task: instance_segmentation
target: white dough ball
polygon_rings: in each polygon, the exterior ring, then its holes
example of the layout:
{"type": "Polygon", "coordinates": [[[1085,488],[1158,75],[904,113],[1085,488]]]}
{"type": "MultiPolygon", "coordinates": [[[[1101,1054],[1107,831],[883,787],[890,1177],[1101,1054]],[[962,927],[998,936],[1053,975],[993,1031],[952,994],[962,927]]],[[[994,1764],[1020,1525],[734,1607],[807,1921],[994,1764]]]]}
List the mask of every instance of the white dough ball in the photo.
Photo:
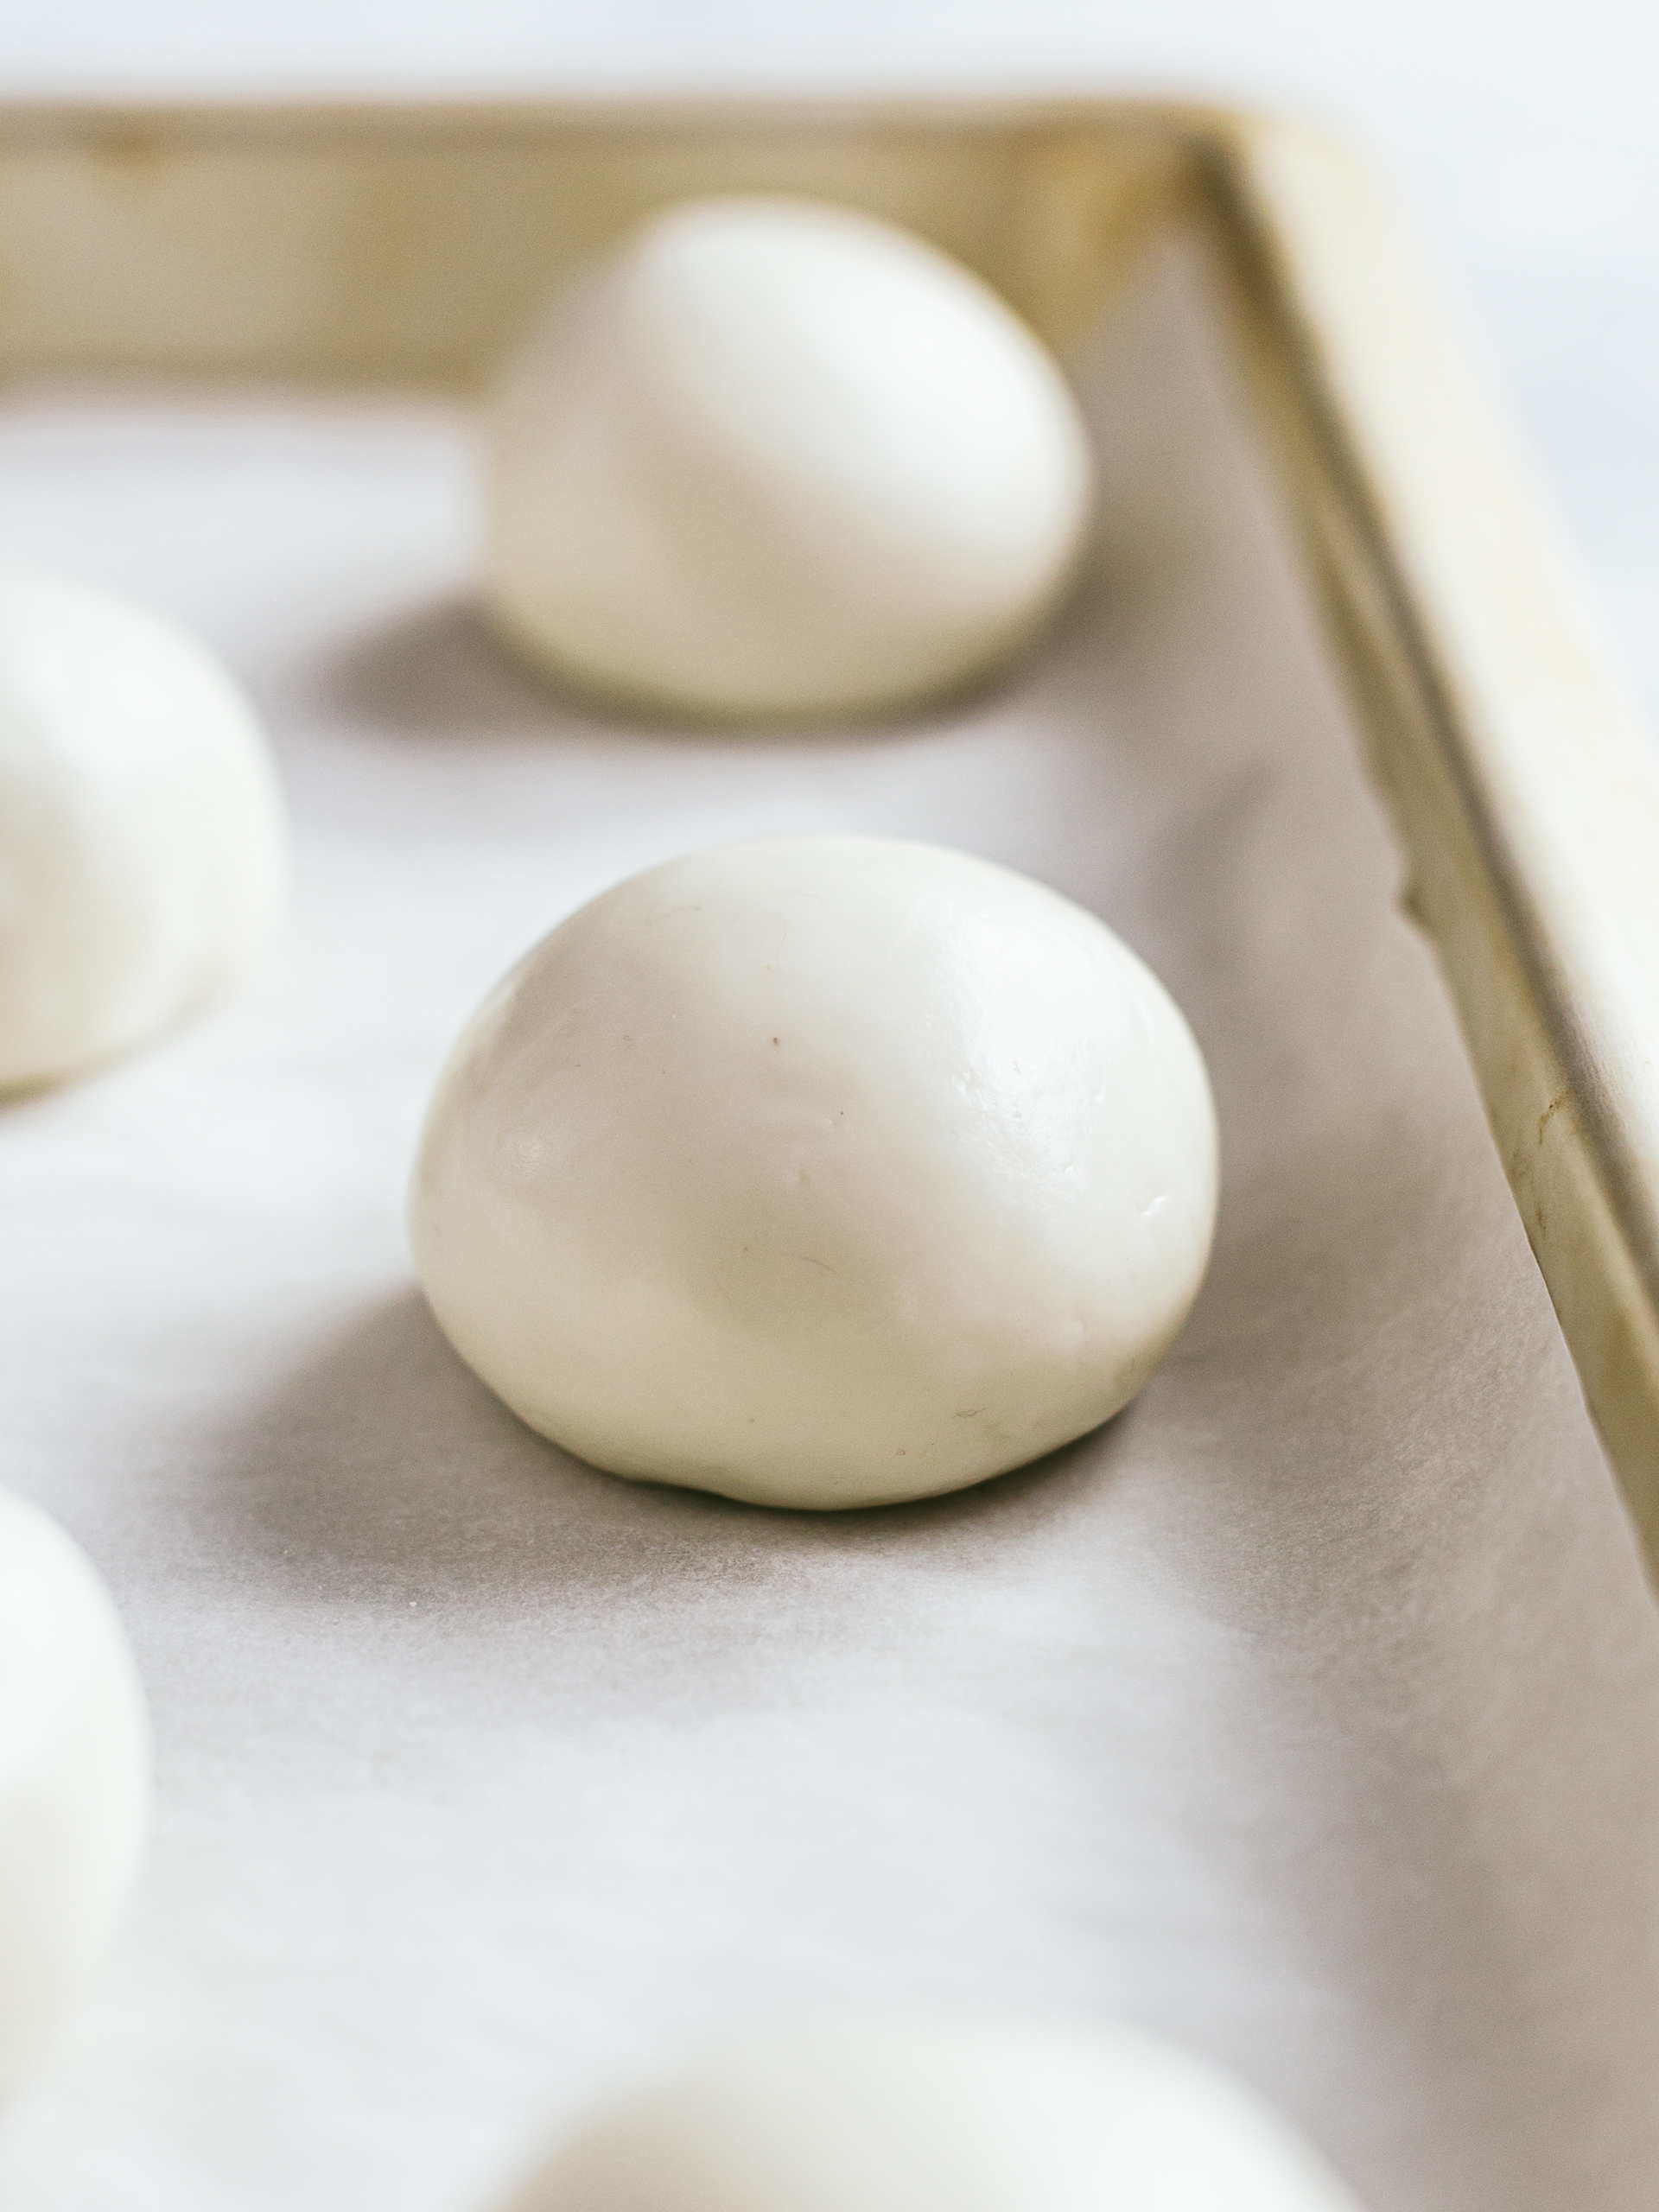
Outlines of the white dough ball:
{"type": "Polygon", "coordinates": [[[149,1819],[149,1738],[143,1699],[124,1636],[104,1586],[76,1545],[48,1516],[16,1497],[0,1491],[0,2107],[11,2099],[99,1962],[136,1878],[149,1819]]]}
{"type": "Polygon", "coordinates": [[[1007,305],[969,270],[913,235],[856,212],[803,201],[738,199],[684,204],[655,218],[563,300],[498,378],[490,407],[492,507],[486,600],[500,627],[531,656],[606,694],[693,715],[740,719],[856,716],[937,695],[992,670],[1034,636],[1071,580],[1087,529],[1093,479],[1086,432],[1053,359],[1007,305]]]}
{"type": "Polygon", "coordinates": [[[1097,919],[1033,881],[966,855],[899,841],[830,836],[734,845],[669,862],[609,891],[554,930],[487,1000],[455,1046],[429,1114],[411,1198],[416,1262],[437,1318],[462,1356],[530,1425],[600,1467],[772,1504],[851,1508],[957,1488],[1026,1462],[1103,1422],[1147,1380],[1196,1296],[1210,1247],[1217,1185],[1216,1124],[1199,1050],[1158,980],[1097,919]]]}
{"type": "Polygon", "coordinates": [[[281,803],[265,744],[247,702],[216,660],[174,624],[111,596],[52,577],[0,569],[0,1090],[55,1080],[110,1059],[170,1026],[225,987],[269,941],[283,898],[287,861],[281,803]]]}
{"type": "Polygon", "coordinates": [[[1217,2068],[1160,2037],[1124,2027],[899,2018],[788,2022],[722,2040],[594,2118],[514,2203],[513,2212],[1359,2212],[1355,2198],[1286,2120],[1217,2068]]]}

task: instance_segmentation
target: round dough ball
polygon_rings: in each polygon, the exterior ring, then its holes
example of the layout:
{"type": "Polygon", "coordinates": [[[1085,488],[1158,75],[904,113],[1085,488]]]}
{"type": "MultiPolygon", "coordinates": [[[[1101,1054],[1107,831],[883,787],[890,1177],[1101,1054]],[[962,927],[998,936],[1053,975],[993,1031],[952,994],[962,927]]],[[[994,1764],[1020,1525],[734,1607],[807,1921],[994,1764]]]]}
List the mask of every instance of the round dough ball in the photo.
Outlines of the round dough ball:
{"type": "Polygon", "coordinates": [[[185,632],[149,612],[73,583],[11,569],[0,570],[0,1090],[54,1081],[115,1057],[174,1023],[228,983],[269,940],[283,901],[287,867],[281,802],[265,744],[247,702],[219,665],[185,632]]]}
{"type": "Polygon", "coordinates": [[[499,378],[490,409],[492,508],[486,600],[501,629],[532,657],[607,695],[694,716],[739,719],[861,716],[950,690],[994,668],[1033,637],[1071,580],[1085,534],[1093,482],[1087,437],[1069,390],[1050,355],[1001,300],[965,269],[916,237],[863,214],[804,201],[731,200],[687,204],[657,217],[564,300],[499,378]]]}
{"type": "Polygon", "coordinates": [[[531,1426],[600,1467],[771,1504],[853,1508],[954,1489],[1021,1464],[1098,1425],[1141,1387],[1183,1322],[1207,1262],[1217,1192],[1217,1131],[1202,1058],[1180,1014],[1153,975],[1096,919],[1038,884],[969,856],[899,841],[831,836],[734,845],[670,862],[612,889],[556,928],[490,996],[457,1044],[434,1101],[417,1166],[411,1214],[416,1262],[437,1318],[464,1358],[531,1426]]]}
{"type": "Polygon", "coordinates": [[[899,2018],[790,2022],[722,2041],[594,2118],[514,2203],[514,2212],[1359,2212],[1354,2198],[1288,2123],[1214,2066],[1156,2037],[1124,2027],[899,2018]]]}
{"type": "Polygon", "coordinates": [[[10,2101],[100,1959],[136,1878],[149,1826],[149,1738],[143,1696],[124,1633],[105,1587],[79,1548],[45,1513],[0,1491],[0,2107],[10,2101]]]}

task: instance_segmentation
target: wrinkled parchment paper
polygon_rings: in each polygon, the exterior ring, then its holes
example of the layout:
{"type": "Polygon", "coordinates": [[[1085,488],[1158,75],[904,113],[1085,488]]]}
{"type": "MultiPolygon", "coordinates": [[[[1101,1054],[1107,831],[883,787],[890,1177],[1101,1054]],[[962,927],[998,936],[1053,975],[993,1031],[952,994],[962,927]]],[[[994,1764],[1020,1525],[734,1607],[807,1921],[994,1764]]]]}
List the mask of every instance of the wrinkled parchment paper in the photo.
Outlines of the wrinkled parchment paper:
{"type": "Polygon", "coordinates": [[[0,2202],[21,2212],[480,2212],[592,2094],[701,2026],[819,2001],[1061,2008],[1158,2024],[1220,2057],[1301,2120],[1377,2212],[1649,2212],[1659,2197],[1659,1630],[1426,950],[1392,906],[1397,872],[1184,256],[1147,270],[1079,364],[1101,437],[1105,501],[1098,572],[1042,658],[995,695],[899,731],[735,742],[595,721],[505,666],[466,611],[477,535],[471,422],[438,404],[16,396],[0,415],[0,550],[129,588],[195,624],[249,682],[274,727],[298,830],[298,900],[285,954],[232,1007],[103,1079],[0,1111],[0,1322],[6,1479],[62,1516],[109,1576],[137,1643],[159,1732],[160,1833],[115,1967],[33,2094],[0,2128],[0,2202]],[[1025,868],[1104,915],[1173,986],[1208,1052],[1224,1122],[1225,1201],[1212,1276],[1185,1338],[1139,1403],[1101,1433],[1030,1471],[931,1504],[837,1517],[779,1515],[595,1475],[523,1431],[449,1354],[410,1282],[400,1208],[418,1117],[449,1038],[498,972],[564,912],[622,874],[708,841],[830,828],[938,839],[1025,868]]]}

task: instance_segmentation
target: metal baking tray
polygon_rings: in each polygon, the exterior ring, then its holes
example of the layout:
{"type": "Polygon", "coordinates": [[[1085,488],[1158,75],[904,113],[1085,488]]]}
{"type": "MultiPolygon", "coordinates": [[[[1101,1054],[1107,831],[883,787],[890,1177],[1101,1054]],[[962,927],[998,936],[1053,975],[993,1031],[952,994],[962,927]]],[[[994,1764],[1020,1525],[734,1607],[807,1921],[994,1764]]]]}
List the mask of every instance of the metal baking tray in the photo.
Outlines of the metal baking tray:
{"type": "Polygon", "coordinates": [[[190,620],[250,682],[274,729],[297,822],[301,890],[285,960],[231,1009],[124,1070],[0,1115],[0,1337],[7,1345],[7,1478],[59,1512],[99,1558],[130,1623],[158,1720],[162,1820],[148,1883],[117,1966],[43,2081],[0,2130],[0,2193],[15,2212],[330,2212],[372,2195],[415,2212],[481,2212],[585,2097],[683,2032],[771,2006],[856,2000],[1062,2008],[1142,2018],[1211,2050],[1296,2113],[1377,2212],[1645,2207],[1659,2183],[1649,2083],[1659,2051],[1659,1647],[1630,1528],[1659,1543],[1659,781],[1497,418],[1383,195],[1339,146],[1278,123],[1142,102],[991,105],[155,109],[0,112],[0,550],[119,584],[190,620]],[[1152,958],[1192,1014],[1217,1080],[1227,1185],[1213,1277],[1176,1355],[1130,1413],[1042,1466],[925,1506],[826,1518],[768,1514],[599,1478],[524,1433],[452,1360],[409,1285],[398,1200],[418,1113],[448,1036],[501,966],[583,896],[664,853],[727,836],[821,825],[920,834],[1002,857],[1092,905],[1152,958]],[[1060,351],[1096,424],[1105,493],[1098,554],[1075,607],[1036,659],[992,693],[895,728],[728,740],[603,720],[499,661],[466,608],[475,548],[471,397],[488,362],[569,264],[657,203],[708,189],[804,192],[868,207],[933,236],[998,285],[1060,351]]]}

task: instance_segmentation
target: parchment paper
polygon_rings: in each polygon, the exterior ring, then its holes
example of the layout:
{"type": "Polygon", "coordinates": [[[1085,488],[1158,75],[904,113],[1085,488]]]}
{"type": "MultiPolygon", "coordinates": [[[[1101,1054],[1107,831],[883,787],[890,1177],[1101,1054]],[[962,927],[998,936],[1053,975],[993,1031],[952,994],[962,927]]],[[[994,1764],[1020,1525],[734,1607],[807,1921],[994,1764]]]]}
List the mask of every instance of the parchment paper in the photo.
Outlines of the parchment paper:
{"type": "Polygon", "coordinates": [[[59,1513],[105,1571],[132,1630],[158,1726],[161,1825],[145,1887],[111,1975],[0,2139],[0,2199],[11,2212],[480,2212],[592,2094],[697,2028],[809,2002],[925,2002],[1115,2013],[1175,2031],[1285,2104],[1380,2212],[1649,2212],[1659,2197],[1659,1631],[1426,950],[1393,910],[1396,874],[1183,251],[1148,271],[1080,365],[1100,433],[1106,498],[1098,571],[1045,656],[997,695],[899,731],[733,742],[595,721],[507,669],[465,610],[476,543],[472,424],[435,404],[23,396],[0,414],[0,550],[124,586],[187,618],[229,656],[270,716],[297,823],[299,897],[285,955],[235,1006],[104,1078],[0,1113],[0,1302],[7,1480],[59,1513]],[[521,1430],[447,1351],[412,1287],[400,1224],[404,1171],[448,1041],[497,973],[569,909],[627,871],[718,838],[840,827],[938,839],[1026,868],[1102,912],[1170,982],[1208,1052],[1224,1122],[1225,1202],[1212,1276],[1187,1333],[1139,1404],[1039,1467],[934,1504],[841,1517],[777,1515],[595,1475],[521,1430]]]}

